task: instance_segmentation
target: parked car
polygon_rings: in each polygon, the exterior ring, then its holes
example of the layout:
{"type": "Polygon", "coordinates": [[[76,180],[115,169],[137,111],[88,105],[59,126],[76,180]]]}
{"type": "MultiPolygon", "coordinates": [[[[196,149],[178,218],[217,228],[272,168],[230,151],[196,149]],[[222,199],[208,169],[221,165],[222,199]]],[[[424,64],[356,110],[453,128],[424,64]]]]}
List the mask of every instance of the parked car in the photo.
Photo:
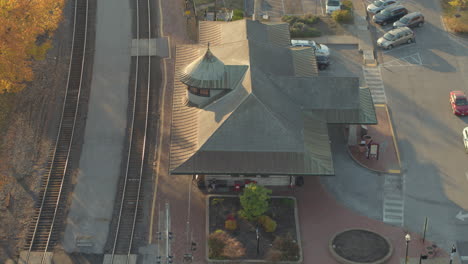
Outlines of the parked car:
{"type": "Polygon", "coordinates": [[[452,110],[455,115],[462,116],[468,115],[468,102],[465,93],[461,91],[451,91],[450,94],[450,102],[452,109],[452,110]]]}
{"type": "Polygon", "coordinates": [[[374,14],[379,13],[379,12],[387,7],[396,3],[396,0],[377,0],[367,6],[367,11],[374,14]]]}
{"type": "Polygon", "coordinates": [[[467,152],[468,154],[468,127],[465,127],[463,130],[462,135],[463,133],[463,140],[466,154],[467,152]]]}
{"type": "Polygon", "coordinates": [[[327,46],[323,44],[319,44],[314,41],[310,40],[291,40],[291,45],[294,47],[311,47],[315,50],[315,54],[318,56],[319,55],[328,56],[330,55],[330,51],[328,47],[327,46]]]}
{"type": "Polygon", "coordinates": [[[413,12],[404,16],[398,20],[399,21],[394,22],[393,26],[394,28],[403,27],[421,27],[424,23],[424,16],[419,12],[413,12]]]}
{"type": "Polygon", "coordinates": [[[327,0],[326,5],[326,14],[330,14],[335,11],[340,10],[341,10],[341,1],[337,0],[327,0]]]}
{"type": "Polygon", "coordinates": [[[409,43],[415,42],[415,35],[413,31],[407,27],[402,27],[395,29],[391,30],[385,34],[380,38],[377,41],[377,45],[385,49],[391,49],[396,46],[399,45],[406,43],[411,44],[409,43]]]}
{"type": "Polygon", "coordinates": [[[373,16],[373,22],[380,25],[384,26],[390,23],[394,22],[398,20],[405,15],[408,14],[408,11],[404,6],[400,5],[392,5],[384,9],[379,13],[373,16]]]}
{"type": "Polygon", "coordinates": [[[316,55],[316,59],[318,68],[320,70],[325,70],[330,64],[329,56],[320,55],[316,55]]]}

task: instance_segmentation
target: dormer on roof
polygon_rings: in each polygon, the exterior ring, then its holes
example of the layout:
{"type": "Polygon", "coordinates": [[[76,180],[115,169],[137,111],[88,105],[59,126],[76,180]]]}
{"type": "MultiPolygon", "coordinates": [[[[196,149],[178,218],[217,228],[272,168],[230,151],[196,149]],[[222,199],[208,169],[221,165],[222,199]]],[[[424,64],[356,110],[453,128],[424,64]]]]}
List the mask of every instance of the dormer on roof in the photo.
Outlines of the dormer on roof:
{"type": "Polygon", "coordinates": [[[180,81],[186,85],[187,85],[187,97],[190,104],[201,108],[235,88],[238,83],[242,78],[248,66],[226,65],[213,54],[208,43],[207,49],[204,55],[187,65],[182,74],[180,81]]]}

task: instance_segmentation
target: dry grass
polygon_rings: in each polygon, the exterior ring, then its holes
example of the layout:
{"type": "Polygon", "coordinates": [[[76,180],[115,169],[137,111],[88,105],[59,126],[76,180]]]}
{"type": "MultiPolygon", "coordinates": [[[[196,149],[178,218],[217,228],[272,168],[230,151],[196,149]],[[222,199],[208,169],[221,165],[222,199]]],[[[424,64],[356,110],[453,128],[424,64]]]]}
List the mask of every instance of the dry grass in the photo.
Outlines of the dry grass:
{"type": "Polygon", "coordinates": [[[441,2],[443,9],[444,14],[443,15],[444,22],[448,29],[456,33],[468,33],[468,9],[463,9],[457,10],[457,8],[453,7],[449,4],[447,3],[451,0],[441,0],[441,2]],[[458,17],[454,16],[456,15],[460,15],[458,17]]]}

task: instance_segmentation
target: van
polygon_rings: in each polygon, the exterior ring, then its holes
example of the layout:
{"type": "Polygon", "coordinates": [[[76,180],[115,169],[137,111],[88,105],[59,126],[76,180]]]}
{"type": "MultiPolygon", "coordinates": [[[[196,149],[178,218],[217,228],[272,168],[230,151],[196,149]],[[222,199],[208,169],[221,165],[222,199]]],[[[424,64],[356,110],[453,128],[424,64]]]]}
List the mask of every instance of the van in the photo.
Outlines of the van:
{"type": "Polygon", "coordinates": [[[413,12],[404,16],[394,23],[393,26],[394,28],[405,27],[421,27],[424,23],[424,16],[419,12],[413,12]]]}
{"type": "Polygon", "coordinates": [[[409,44],[415,42],[415,36],[413,32],[410,28],[406,27],[402,27],[395,29],[391,30],[385,34],[384,35],[384,36],[378,39],[377,44],[379,46],[385,49],[391,49],[396,46],[399,45],[406,43],[409,44]]]}
{"type": "Polygon", "coordinates": [[[296,47],[312,47],[314,50],[316,55],[329,56],[330,54],[329,48],[325,45],[323,44],[319,44],[312,40],[291,40],[291,46],[296,47]]]}
{"type": "Polygon", "coordinates": [[[327,0],[326,5],[326,14],[330,15],[333,12],[339,10],[341,10],[341,1],[337,0],[327,0]]]}

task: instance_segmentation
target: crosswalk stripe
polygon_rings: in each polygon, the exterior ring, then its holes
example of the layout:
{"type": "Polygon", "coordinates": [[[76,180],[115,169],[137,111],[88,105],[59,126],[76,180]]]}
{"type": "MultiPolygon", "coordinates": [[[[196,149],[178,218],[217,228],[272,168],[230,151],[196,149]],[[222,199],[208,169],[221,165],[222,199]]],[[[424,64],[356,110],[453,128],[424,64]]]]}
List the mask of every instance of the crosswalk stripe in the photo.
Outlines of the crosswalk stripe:
{"type": "Polygon", "coordinates": [[[386,98],[384,86],[383,81],[381,75],[380,68],[376,67],[367,67],[363,66],[363,69],[364,79],[371,92],[372,100],[373,98],[374,103],[386,103],[386,98]]]}
{"type": "Polygon", "coordinates": [[[383,222],[395,225],[403,226],[404,220],[404,196],[403,198],[404,190],[404,175],[396,175],[386,174],[384,176],[383,209],[383,222]]]}

